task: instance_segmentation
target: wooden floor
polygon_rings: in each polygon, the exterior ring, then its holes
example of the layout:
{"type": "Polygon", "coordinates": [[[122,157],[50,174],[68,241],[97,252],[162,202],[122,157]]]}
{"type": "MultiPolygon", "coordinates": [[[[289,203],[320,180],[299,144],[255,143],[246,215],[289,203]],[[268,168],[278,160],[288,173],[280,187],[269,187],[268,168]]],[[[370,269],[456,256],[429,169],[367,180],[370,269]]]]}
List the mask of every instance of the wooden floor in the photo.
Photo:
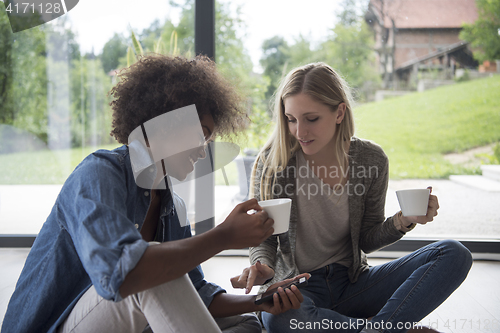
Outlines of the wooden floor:
{"type": "MultiPolygon", "coordinates": [[[[458,290],[435,311],[422,321],[422,325],[431,326],[441,332],[452,333],[500,333],[500,261],[480,261],[476,260],[466,280],[458,290]]],[[[0,321],[2,321],[11,295],[18,277],[21,271],[29,249],[5,249],[0,249],[0,321]]],[[[202,264],[207,280],[219,284],[230,293],[243,294],[243,290],[235,290],[230,286],[229,278],[240,273],[248,265],[248,257],[224,257],[218,256],[202,264]]],[[[375,265],[387,261],[387,259],[379,259],[369,258],[370,265],[375,265]]]]}

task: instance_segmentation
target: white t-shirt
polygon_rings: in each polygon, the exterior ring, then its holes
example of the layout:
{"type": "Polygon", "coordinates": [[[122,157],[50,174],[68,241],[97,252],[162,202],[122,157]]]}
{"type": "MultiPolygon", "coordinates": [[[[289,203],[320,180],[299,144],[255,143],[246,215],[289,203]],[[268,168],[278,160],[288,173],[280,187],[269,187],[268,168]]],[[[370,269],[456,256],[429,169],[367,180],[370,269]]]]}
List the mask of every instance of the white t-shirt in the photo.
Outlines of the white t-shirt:
{"type": "Polygon", "coordinates": [[[338,263],[348,267],[352,264],[352,244],[350,233],[348,198],[347,192],[340,188],[334,190],[315,175],[303,155],[302,151],[297,151],[297,203],[298,215],[296,245],[296,263],[301,273],[312,271],[332,263],[338,263]]]}

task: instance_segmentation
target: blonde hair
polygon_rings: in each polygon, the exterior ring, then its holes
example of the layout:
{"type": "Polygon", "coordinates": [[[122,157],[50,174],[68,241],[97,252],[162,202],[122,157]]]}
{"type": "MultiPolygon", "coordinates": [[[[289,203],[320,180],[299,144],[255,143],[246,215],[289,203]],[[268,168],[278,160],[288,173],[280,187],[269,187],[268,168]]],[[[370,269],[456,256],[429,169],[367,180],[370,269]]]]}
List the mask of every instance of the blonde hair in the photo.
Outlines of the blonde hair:
{"type": "MultiPolygon", "coordinates": [[[[255,197],[256,179],[260,185],[259,191],[261,200],[272,199],[272,189],[278,173],[284,170],[293,154],[301,148],[299,142],[293,137],[289,131],[287,118],[284,114],[284,100],[288,97],[303,93],[330,107],[332,112],[336,111],[340,103],[346,103],[345,115],[341,123],[336,125],[334,154],[342,170],[347,170],[349,161],[345,143],[349,141],[354,134],[354,123],[352,111],[353,100],[350,88],[344,79],[329,66],[324,63],[320,62],[306,65],[294,69],[282,80],[274,97],[273,109],[276,126],[274,131],[260,152],[253,166],[250,183],[250,197],[255,197]],[[259,162],[263,162],[263,173],[257,176],[256,172],[259,162]]],[[[345,180],[341,179],[340,184],[345,180]]]]}

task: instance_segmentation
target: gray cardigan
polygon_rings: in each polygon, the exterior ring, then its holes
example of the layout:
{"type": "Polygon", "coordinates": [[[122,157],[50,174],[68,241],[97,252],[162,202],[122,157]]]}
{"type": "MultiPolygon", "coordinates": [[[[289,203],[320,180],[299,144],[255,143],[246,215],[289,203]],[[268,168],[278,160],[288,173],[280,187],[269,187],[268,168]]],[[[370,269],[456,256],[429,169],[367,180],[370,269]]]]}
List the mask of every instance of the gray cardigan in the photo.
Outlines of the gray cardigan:
{"type": "MultiPolygon", "coordinates": [[[[348,181],[344,189],[348,191],[349,215],[353,253],[354,258],[351,266],[348,271],[351,283],[357,282],[358,275],[368,267],[365,253],[370,253],[399,240],[405,233],[396,229],[392,216],[386,219],[384,214],[386,194],[388,183],[388,159],[381,147],[370,141],[352,138],[348,154],[349,158],[348,181]]],[[[296,232],[298,216],[296,198],[296,155],[292,155],[285,172],[279,173],[275,182],[274,198],[288,197],[292,199],[291,213],[289,231],[278,235],[273,235],[257,247],[250,248],[250,259],[252,266],[258,260],[274,269],[275,275],[273,279],[266,284],[264,289],[271,284],[299,274],[295,259],[296,232]]],[[[260,182],[254,185],[256,199],[261,201],[260,188],[260,182]]],[[[262,174],[263,164],[260,160],[257,169],[256,175],[262,174]]]]}

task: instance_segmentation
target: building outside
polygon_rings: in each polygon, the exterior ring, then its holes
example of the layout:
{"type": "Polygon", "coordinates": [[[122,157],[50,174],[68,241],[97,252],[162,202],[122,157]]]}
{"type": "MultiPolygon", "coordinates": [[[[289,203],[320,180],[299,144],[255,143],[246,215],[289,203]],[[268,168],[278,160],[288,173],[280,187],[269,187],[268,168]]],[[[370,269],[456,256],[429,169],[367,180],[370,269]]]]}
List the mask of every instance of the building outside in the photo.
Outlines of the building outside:
{"type": "Polygon", "coordinates": [[[379,71],[383,78],[384,88],[415,88],[416,74],[420,72],[439,71],[449,78],[454,73],[456,68],[477,68],[477,63],[472,57],[472,53],[465,42],[459,40],[459,34],[464,23],[473,23],[478,16],[475,0],[370,0],[365,19],[373,30],[379,67],[379,71]]]}

